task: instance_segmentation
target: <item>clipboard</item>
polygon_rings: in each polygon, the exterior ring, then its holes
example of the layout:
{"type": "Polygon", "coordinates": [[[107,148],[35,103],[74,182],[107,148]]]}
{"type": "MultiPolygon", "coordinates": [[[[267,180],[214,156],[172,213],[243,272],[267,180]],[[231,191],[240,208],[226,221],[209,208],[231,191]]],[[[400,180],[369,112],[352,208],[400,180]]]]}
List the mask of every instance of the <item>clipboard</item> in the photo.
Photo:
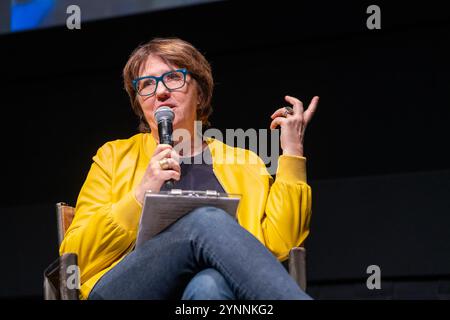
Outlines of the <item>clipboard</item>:
{"type": "Polygon", "coordinates": [[[179,219],[188,213],[197,208],[205,206],[214,206],[222,209],[236,219],[236,215],[241,197],[241,195],[237,194],[220,193],[214,190],[198,191],[191,190],[171,189],[173,190],[156,192],[148,191],[146,192],[135,246],[136,248],[163,231],[179,219]]]}

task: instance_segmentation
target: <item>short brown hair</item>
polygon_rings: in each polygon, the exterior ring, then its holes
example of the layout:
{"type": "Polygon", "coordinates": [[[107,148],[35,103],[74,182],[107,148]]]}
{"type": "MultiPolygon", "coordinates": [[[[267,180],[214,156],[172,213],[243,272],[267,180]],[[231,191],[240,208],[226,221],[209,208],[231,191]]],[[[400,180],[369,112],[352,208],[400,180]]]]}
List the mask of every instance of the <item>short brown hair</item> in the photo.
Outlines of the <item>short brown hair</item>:
{"type": "Polygon", "coordinates": [[[200,103],[197,109],[197,120],[203,121],[201,122],[206,127],[210,125],[208,119],[212,111],[211,101],[214,84],[210,64],[206,59],[193,45],[186,41],[176,38],[155,38],[147,43],[136,48],[130,56],[123,70],[124,86],[130,98],[131,105],[133,110],[140,120],[139,128],[140,132],[150,132],[150,128],[144,116],[138,100],[138,95],[133,86],[132,80],[138,78],[140,69],[146,61],[149,55],[154,55],[158,56],[168,63],[178,67],[187,69],[196,81],[199,91],[200,103]]]}

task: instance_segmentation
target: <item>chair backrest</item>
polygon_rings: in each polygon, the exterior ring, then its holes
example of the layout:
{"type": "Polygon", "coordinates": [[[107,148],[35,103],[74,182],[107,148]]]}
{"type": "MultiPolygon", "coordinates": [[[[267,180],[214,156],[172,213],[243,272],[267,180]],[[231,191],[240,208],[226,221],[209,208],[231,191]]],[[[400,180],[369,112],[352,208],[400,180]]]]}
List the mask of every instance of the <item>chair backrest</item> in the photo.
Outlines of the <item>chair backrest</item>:
{"type": "Polygon", "coordinates": [[[66,232],[73,220],[75,212],[75,208],[63,202],[59,202],[56,206],[57,216],[58,239],[59,246],[60,245],[61,245],[63,239],[66,232]]]}
{"type": "MultiPolygon", "coordinates": [[[[74,253],[66,253],[57,258],[54,262],[47,267],[44,272],[44,300],[77,300],[79,296],[79,291],[76,286],[72,288],[68,286],[69,277],[72,277],[73,272],[69,273],[69,267],[76,266],[78,265],[77,260],[77,255],[74,253]]],[[[63,202],[61,202],[56,204],[57,221],[58,241],[60,247],[65,234],[73,220],[76,209],[63,202]]]]}

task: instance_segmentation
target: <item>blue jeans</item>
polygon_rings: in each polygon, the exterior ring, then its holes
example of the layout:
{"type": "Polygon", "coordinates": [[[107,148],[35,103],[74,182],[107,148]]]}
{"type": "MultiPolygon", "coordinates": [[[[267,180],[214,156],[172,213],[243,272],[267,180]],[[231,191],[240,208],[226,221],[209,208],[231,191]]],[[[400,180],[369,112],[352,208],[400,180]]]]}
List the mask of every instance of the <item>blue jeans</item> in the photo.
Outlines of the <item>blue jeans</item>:
{"type": "Polygon", "coordinates": [[[223,210],[213,207],[203,207],[194,210],[180,219],[164,231],[127,255],[112,269],[100,278],[89,295],[89,299],[200,299],[277,300],[312,299],[303,292],[281,264],[267,248],[223,210]]]}
{"type": "Polygon", "coordinates": [[[224,277],[218,271],[213,268],[208,268],[197,273],[184,290],[181,300],[235,300],[236,298],[230,286],[224,277]]]}

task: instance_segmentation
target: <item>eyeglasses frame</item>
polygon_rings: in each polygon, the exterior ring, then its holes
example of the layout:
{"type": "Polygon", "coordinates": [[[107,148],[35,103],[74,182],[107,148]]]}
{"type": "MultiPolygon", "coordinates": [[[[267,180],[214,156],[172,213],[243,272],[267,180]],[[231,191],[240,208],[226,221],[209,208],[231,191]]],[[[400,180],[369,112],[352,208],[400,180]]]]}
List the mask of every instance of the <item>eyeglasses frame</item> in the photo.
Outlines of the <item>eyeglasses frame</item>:
{"type": "Polygon", "coordinates": [[[159,83],[160,82],[164,83],[163,84],[169,91],[176,90],[183,87],[186,83],[186,75],[191,73],[185,68],[181,69],[171,70],[162,74],[162,75],[158,77],[156,76],[145,76],[132,80],[133,87],[137,94],[141,96],[151,96],[155,94],[157,90],[159,83]],[[184,79],[183,85],[177,88],[172,89],[168,88],[163,79],[167,74],[173,73],[174,72],[180,72],[184,75],[183,81],[184,79]],[[144,79],[154,79],[156,80],[156,84],[154,92],[150,94],[140,94],[140,93],[137,86],[139,81],[144,79]]]}

